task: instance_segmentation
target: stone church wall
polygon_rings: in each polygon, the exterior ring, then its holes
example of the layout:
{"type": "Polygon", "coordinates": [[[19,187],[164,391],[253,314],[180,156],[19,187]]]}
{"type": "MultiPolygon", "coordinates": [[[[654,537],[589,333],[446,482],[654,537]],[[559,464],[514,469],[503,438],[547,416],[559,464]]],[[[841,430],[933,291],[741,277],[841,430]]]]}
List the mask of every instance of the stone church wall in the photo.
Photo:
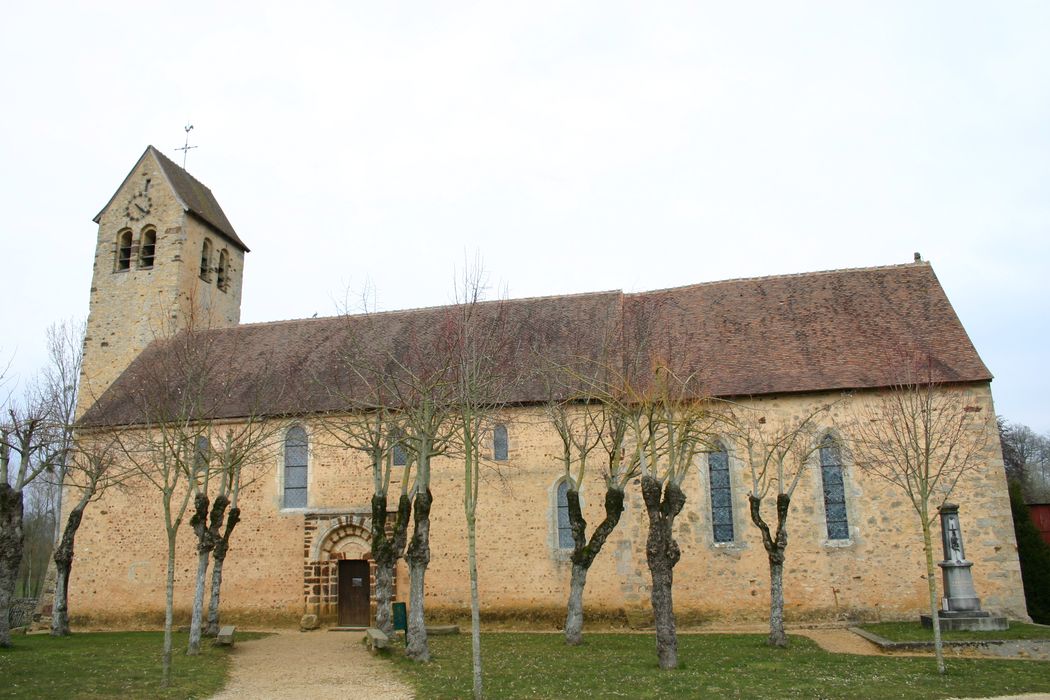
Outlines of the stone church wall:
{"type": "MultiPolygon", "coordinates": [[[[259,467],[265,472],[242,495],[243,521],[235,532],[225,570],[222,607],[230,619],[293,625],[305,611],[333,615],[334,562],[340,558],[367,558],[367,517],[372,481],[361,455],[334,446],[316,422],[305,421],[309,437],[309,509],[281,509],[282,474],[280,454],[259,467]]],[[[925,570],[918,517],[903,494],[844,461],[850,536],[846,541],[827,542],[819,468],[808,470],[795,494],[788,526],[790,537],[784,576],[788,619],[896,618],[913,616],[926,605],[925,570]]],[[[557,548],[556,505],[560,442],[538,408],[508,412],[509,458],[485,471],[478,517],[479,586],[484,611],[494,615],[558,614],[566,600],[570,566],[567,552],[557,548]]],[[[71,611],[83,621],[156,620],[163,609],[165,540],[157,492],[142,486],[111,493],[88,509],[78,540],[71,589],[71,611]]],[[[683,557],[675,570],[675,605],[681,619],[762,620],[768,611],[768,571],[765,552],[746,511],[750,477],[739,455],[730,450],[735,539],[730,545],[713,543],[706,465],[693,470],[683,485],[688,501],[675,526],[683,557]]],[[[959,504],[967,557],[974,562],[974,582],[986,608],[1024,619],[1025,607],[989,388],[982,385],[971,388],[989,438],[981,469],[960,482],[951,499],[959,504]]],[[[432,561],[427,574],[428,610],[452,614],[470,604],[460,465],[451,459],[437,459],[433,468],[432,561]]],[[[614,615],[648,608],[649,578],[644,555],[646,520],[637,483],[629,485],[626,513],[590,571],[585,608],[614,615]]],[[[194,565],[193,540],[187,521],[180,534],[176,600],[181,608],[189,605],[194,565]]],[[[818,394],[757,399],[750,402],[798,416],[840,397],[818,394]]],[[[583,490],[585,515],[591,527],[602,518],[603,484],[595,468],[583,490]]],[[[868,392],[837,405],[827,427],[844,424],[856,407],[871,399],[868,392]]],[[[404,562],[399,564],[397,589],[408,594],[404,562]]]]}

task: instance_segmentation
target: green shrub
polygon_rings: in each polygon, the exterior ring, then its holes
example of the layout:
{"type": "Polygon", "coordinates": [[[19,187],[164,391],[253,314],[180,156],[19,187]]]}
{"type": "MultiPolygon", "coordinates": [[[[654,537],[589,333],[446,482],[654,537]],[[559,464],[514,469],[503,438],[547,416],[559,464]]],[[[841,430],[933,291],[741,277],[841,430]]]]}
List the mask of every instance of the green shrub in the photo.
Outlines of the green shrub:
{"type": "Polygon", "coordinates": [[[1020,484],[1011,482],[1009,488],[1019,558],[1028,613],[1035,623],[1050,624],[1050,546],[1043,539],[1031,518],[1029,510],[1024,501],[1020,484]]]}

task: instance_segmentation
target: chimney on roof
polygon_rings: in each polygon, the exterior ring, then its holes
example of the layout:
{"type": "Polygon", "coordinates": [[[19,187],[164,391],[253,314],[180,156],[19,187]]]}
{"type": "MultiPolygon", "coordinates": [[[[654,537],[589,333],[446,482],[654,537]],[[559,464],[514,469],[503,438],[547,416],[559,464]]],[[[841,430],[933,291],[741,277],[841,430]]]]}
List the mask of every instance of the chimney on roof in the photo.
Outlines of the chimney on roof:
{"type": "Polygon", "coordinates": [[[922,262],[922,257],[920,253],[915,251],[914,256],[914,262],[919,263],[917,262],[922,262]]]}

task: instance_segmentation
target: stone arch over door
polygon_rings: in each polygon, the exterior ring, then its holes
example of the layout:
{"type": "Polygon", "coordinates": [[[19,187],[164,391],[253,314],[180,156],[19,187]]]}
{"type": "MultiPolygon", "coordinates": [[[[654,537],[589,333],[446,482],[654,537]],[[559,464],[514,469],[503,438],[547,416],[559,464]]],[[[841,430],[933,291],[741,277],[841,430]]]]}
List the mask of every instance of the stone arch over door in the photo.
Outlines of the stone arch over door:
{"type": "MultiPolygon", "coordinates": [[[[339,610],[339,561],[368,561],[370,602],[370,619],[374,620],[375,565],[371,553],[371,518],[363,513],[330,514],[310,514],[306,515],[304,550],[304,596],[306,612],[316,614],[325,623],[333,624],[337,622],[339,610]]],[[[394,595],[396,599],[396,578],[394,595]]]]}

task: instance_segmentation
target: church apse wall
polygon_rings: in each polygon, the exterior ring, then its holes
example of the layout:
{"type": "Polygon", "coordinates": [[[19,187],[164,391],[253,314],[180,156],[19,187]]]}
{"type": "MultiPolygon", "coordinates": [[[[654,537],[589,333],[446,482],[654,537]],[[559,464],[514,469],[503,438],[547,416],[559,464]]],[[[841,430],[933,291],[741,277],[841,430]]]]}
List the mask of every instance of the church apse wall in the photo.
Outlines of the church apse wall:
{"type": "MultiPolygon", "coordinates": [[[[306,508],[283,508],[283,454],[269,460],[265,474],[242,495],[243,522],[235,532],[226,568],[222,607],[229,619],[261,620],[292,625],[307,611],[334,621],[339,559],[368,560],[370,474],[361,455],[331,444],[316,421],[302,421],[309,439],[306,508]]],[[[921,533],[911,502],[890,486],[860,472],[844,458],[843,468],[849,537],[829,541],[819,469],[809,469],[793,498],[785,576],[786,609],[789,619],[886,618],[912,617],[927,605],[921,533]]],[[[538,408],[508,411],[508,459],[491,463],[484,477],[478,521],[478,550],[482,607],[493,614],[544,610],[556,615],[565,603],[569,577],[568,552],[558,546],[557,483],[560,477],[560,442],[538,408]]],[[[768,610],[768,567],[758,533],[748,519],[746,497],[751,484],[746,465],[732,449],[727,450],[733,508],[733,538],[715,543],[706,460],[702,459],[683,485],[688,501],[676,525],[682,558],[675,570],[675,604],[681,619],[763,620],[768,610]]],[[[86,513],[71,584],[71,611],[100,621],[163,611],[165,543],[157,492],[142,490],[110,494],[86,513]]],[[[1024,603],[998,442],[988,444],[985,467],[959,484],[951,499],[959,504],[977,591],[985,608],[1024,618],[1024,603]]],[[[460,463],[440,458],[433,464],[432,561],[427,574],[427,606],[436,613],[466,611],[469,601],[460,463]]],[[[644,558],[646,520],[637,483],[629,486],[624,517],[591,570],[585,599],[586,609],[614,614],[648,609],[649,577],[644,558]]],[[[840,396],[830,393],[762,398],[750,402],[799,416],[840,396]]],[[[189,606],[194,559],[192,534],[186,524],[180,536],[177,606],[189,606]]],[[[595,468],[583,492],[585,515],[591,526],[601,518],[604,486],[595,468]]],[[[994,412],[987,384],[971,386],[974,397],[994,434],[994,412]]],[[[836,406],[827,428],[847,422],[851,409],[872,395],[861,393],[836,406]]],[[[408,593],[403,561],[398,568],[397,600],[408,593]]]]}

